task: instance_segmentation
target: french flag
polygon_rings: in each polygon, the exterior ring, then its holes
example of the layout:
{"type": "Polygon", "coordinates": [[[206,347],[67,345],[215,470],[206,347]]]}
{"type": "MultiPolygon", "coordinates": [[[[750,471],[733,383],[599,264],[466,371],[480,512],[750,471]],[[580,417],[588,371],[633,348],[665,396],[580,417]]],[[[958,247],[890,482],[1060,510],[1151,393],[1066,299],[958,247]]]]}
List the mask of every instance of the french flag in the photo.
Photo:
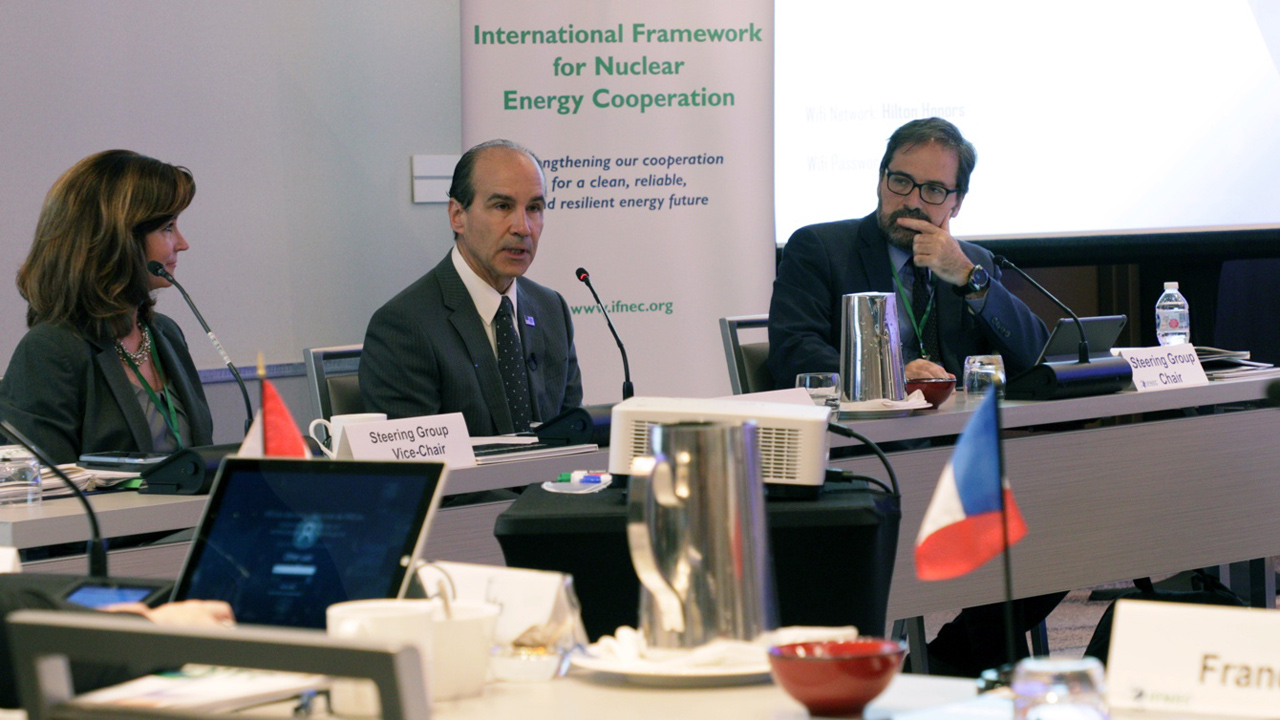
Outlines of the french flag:
{"type": "Polygon", "coordinates": [[[1026,535],[1026,526],[1002,471],[997,400],[992,389],[970,420],[956,444],[951,458],[943,470],[920,529],[916,544],[915,556],[917,576],[923,580],[940,580],[954,578],[974,570],[1001,553],[1005,548],[1001,511],[1002,496],[1008,515],[1009,545],[1015,544],[1026,535]]]}

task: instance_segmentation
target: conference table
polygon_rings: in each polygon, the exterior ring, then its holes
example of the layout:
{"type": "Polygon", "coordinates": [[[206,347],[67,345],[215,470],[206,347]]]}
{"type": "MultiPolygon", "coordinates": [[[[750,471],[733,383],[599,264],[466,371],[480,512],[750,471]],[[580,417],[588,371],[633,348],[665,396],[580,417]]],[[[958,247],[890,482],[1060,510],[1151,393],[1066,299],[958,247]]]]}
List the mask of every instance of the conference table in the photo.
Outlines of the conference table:
{"type": "MultiPolygon", "coordinates": [[[[1021,597],[1188,569],[1253,561],[1249,566],[1232,565],[1232,585],[1246,566],[1261,589],[1254,604],[1274,603],[1274,575],[1270,563],[1257,562],[1280,554],[1280,482],[1280,410],[1258,407],[1270,377],[1216,381],[1206,386],[1053,401],[1008,401],[1001,404],[1006,472],[1028,525],[1028,536],[1012,550],[1014,596],[1021,597]]],[[[961,432],[975,405],[958,392],[940,408],[903,417],[852,422],[850,426],[877,442],[932,440],[943,445],[889,453],[901,485],[903,513],[888,612],[891,620],[997,601],[1003,597],[999,563],[991,563],[965,577],[925,583],[915,578],[912,551],[919,524],[950,451],[946,439],[961,432]]],[[[91,496],[107,536],[190,528],[198,522],[205,498],[122,493],[91,496]]],[[[36,506],[0,506],[0,543],[24,549],[85,540],[88,526],[73,499],[55,499],[36,506]]],[[[445,495],[524,486],[554,478],[560,472],[606,466],[607,449],[589,453],[451,470],[445,495]]],[[[496,549],[492,521],[507,504],[441,511],[429,538],[427,554],[434,559],[471,559],[477,547],[496,549]]],[[[113,555],[113,573],[176,578],[186,543],[148,547],[113,555]]],[[[883,478],[883,469],[872,455],[832,460],[833,466],[883,478]]],[[[33,564],[38,572],[82,572],[82,557],[33,564]]],[[[833,446],[853,442],[832,436],[833,446]]]]}
{"type": "MultiPolygon", "coordinates": [[[[480,697],[432,703],[433,720],[490,720],[496,718],[518,718],[522,720],[596,720],[605,717],[615,720],[647,720],[658,717],[685,718],[734,718],[740,720],[806,720],[810,717],[805,708],[772,683],[733,687],[668,689],[633,685],[619,679],[574,671],[567,678],[535,683],[488,683],[480,697]]],[[[973,700],[976,687],[971,680],[899,674],[887,690],[868,707],[864,715],[867,720],[886,720],[893,718],[928,720],[927,710],[973,700]]],[[[282,703],[250,711],[256,717],[290,717],[293,703],[282,703]]],[[[0,710],[0,720],[24,720],[27,716],[24,711],[0,710]]]]}
{"type": "MultiPolygon", "coordinates": [[[[620,679],[574,671],[566,678],[536,683],[489,683],[480,697],[432,703],[432,717],[436,720],[489,720],[493,718],[519,718],[523,720],[596,720],[604,716],[613,720],[649,720],[656,717],[711,719],[729,717],[739,720],[809,720],[809,713],[775,684],[712,688],[667,688],[632,685],[620,679]]],[[[1013,702],[1006,690],[978,696],[973,680],[920,675],[902,674],[895,678],[887,690],[864,710],[864,720],[1013,720],[1013,702]]],[[[1205,720],[1210,716],[1129,710],[1111,710],[1112,720],[1205,720]]],[[[294,703],[284,702],[250,710],[254,717],[291,717],[294,703]]],[[[0,709],[0,720],[27,720],[25,711],[0,709]]]]}
{"type": "MultiPolygon", "coordinates": [[[[545,683],[523,684],[496,683],[486,686],[483,697],[433,704],[433,717],[439,720],[478,720],[490,718],[521,718],[525,720],[593,720],[604,717],[616,720],[660,718],[725,718],[773,720],[804,720],[810,716],[804,708],[773,683],[735,687],[697,689],[635,686],[620,679],[575,671],[569,677],[545,683]]],[[[871,720],[899,717],[934,707],[964,701],[974,697],[976,688],[974,681],[903,674],[896,677],[886,692],[868,707],[864,717],[871,720]]]]}
{"type": "MultiPolygon", "coordinates": [[[[437,720],[487,720],[491,718],[519,718],[523,720],[596,720],[604,716],[614,720],[648,720],[652,718],[734,718],[738,720],[809,720],[809,713],[774,683],[741,687],[668,689],[630,685],[618,679],[573,672],[569,677],[545,683],[520,684],[490,683],[481,697],[433,704],[433,717],[437,720]]],[[[902,674],[864,712],[864,720],[1013,720],[1013,699],[1006,689],[978,696],[973,680],[920,675],[902,674]]],[[[1132,710],[1112,710],[1112,720],[1208,720],[1208,716],[1132,710]]]]}
{"type": "MultiPolygon", "coordinates": [[[[1206,386],[1051,401],[1006,401],[1001,406],[1005,471],[1029,532],[1011,551],[1014,597],[1024,597],[1195,568],[1231,564],[1229,584],[1251,593],[1252,604],[1274,606],[1275,575],[1269,559],[1280,554],[1280,441],[1280,409],[1257,407],[1271,378],[1216,381],[1206,386]]],[[[903,514],[888,617],[902,618],[997,601],[1003,596],[1002,566],[996,561],[958,579],[924,582],[915,577],[913,551],[919,527],[951,447],[932,447],[890,454],[901,485],[903,514]]],[[[978,401],[958,392],[938,410],[900,419],[859,422],[852,426],[875,442],[942,437],[961,432],[978,401]]],[[[883,477],[883,471],[874,456],[833,461],[832,466],[883,477]]]]}

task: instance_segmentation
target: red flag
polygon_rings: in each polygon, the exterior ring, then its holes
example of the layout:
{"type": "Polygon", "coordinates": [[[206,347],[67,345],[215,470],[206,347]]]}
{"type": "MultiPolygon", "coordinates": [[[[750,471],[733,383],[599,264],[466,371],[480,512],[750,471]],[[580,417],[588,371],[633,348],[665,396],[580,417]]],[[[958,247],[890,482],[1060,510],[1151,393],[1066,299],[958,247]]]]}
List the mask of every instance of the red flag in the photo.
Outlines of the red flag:
{"type": "Polygon", "coordinates": [[[310,458],[308,447],[286,405],[269,381],[261,380],[261,420],[263,453],[264,457],[287,457],[310,458]]]}

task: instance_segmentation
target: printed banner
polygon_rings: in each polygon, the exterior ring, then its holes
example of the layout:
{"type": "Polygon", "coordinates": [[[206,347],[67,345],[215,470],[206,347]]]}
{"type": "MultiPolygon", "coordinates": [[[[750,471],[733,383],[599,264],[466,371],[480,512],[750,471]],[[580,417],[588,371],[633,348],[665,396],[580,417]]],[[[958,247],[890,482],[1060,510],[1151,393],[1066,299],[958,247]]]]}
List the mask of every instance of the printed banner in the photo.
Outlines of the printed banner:
{"type": "Polygon", "coordinates": [[[767,312],[774,270],[773,209],[773,4],[770,0],[709,4],[664,0],[643,4],[594,0],[561,0],[549,4],[464,0],[461,7],[463,147],[501,136],[525,144],[543,160],[549,198],[543,233],[529,277],[562,293],[571,308],[587,403],[620,401],[623,372],[619,351],[588,289],[577,282],[575,268],[586,268],[627,349],[636,394],[705,397],[728,393],[727,367],[717,321],[719,317],[767,312]]]}

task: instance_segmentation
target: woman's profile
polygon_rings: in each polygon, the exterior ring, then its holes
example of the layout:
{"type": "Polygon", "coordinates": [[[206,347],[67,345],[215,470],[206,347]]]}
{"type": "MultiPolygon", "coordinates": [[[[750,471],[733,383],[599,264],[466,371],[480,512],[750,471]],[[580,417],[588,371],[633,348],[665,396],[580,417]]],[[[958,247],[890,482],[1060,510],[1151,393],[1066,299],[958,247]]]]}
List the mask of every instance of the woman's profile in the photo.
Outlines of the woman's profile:
{"type": "Polygon", "coordinates": [[[178,228],[178,216],[191,204],[196,185],[189,170],[126,150],[110,150],[86,157],[64,173],[47,193],[29,254],[17,275],[18,290],[27,303],[27,332],[19,343],[0,382],[0,412],[59,463],[74,462],[85,452],[172,452],[182,447],[211,444],[212,422],[204,392],[181,330],[171,319],[154,311],[153,292],[171,283],[147,271],[148,261],[157,261],[174,274],[180,253],[190,247],[178,228]]]}

